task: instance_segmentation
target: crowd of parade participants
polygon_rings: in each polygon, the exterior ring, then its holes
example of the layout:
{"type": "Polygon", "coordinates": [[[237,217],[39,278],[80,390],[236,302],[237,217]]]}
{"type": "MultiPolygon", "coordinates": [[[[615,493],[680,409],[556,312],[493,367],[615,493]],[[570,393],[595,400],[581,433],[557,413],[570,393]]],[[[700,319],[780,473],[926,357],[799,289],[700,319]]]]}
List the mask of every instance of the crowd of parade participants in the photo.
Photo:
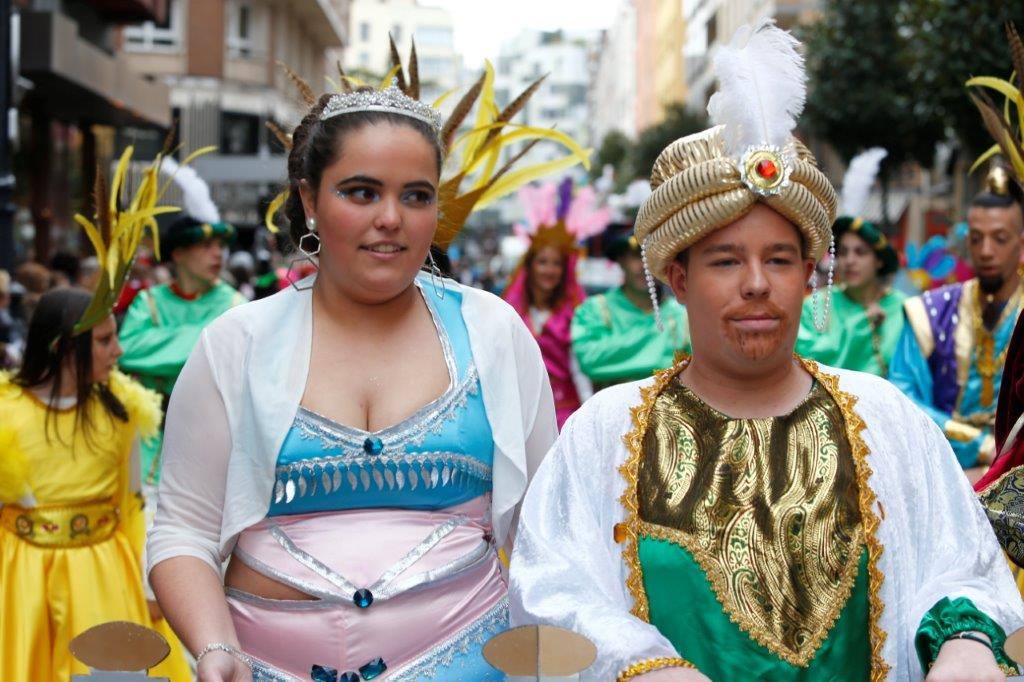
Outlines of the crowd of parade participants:
{"type": "MultiPolygon", "coordinates": [[[[78,217],[95,256],[26,264],[0,276],[0,674],[2,680],[66,680],[89,669],[71,654],[70,640],[97,624],[125,619],[154,629],[170,643],[170,653],[150,674],[174,680],[502,680],[505,675],[482,653],[487,642],[511,627],[547,623],[585,636],[597,651],[582,680],[994,680],[1018,673],[1005,641],[1024,625],[1024,440],[1024,340],[1022,167],[993,159],[955,229],[930,241],[928,264],[908,261],[901,230],[865,213],[884,150],[870,148],[849,163],[845,178],[828,177],[794,133],[805,87],[798,44],[769,21],[745,30],[714,61],[719,87],[708,106],[713,127],[669,144],[656,161],[643,205],[615,212],[591,185],[498,165],[523,101],[498,109],[486,72],[446,119],[420,99],[414,58],[378,89],[342,76],[339,91],[318,97],[305,85],[307,115],[286,137],[289,173],[266,221],[293,250],[291,267],[254,274],[254,256],[234,246],[238,234],[197,186],[187,162],[167,170],[159,155],[130,194],[123,177],[128,151],[95,215],[78,217]],[[517,191],[523,219],[511,229],[523,247],[498,296],[449,278],[446,255],[473,209],[517,191]],[[597,291],[583,276],[583,258],[620,275],[620,284],[597,291]],[[175,181],[187,195],[183,212],[161,203],[162,188],[175,181]],[[770,97],[741,74],[769,65],[770,97]]],[[[587,154],[560,132],[518,128],[583,165],[587,154]]]]}

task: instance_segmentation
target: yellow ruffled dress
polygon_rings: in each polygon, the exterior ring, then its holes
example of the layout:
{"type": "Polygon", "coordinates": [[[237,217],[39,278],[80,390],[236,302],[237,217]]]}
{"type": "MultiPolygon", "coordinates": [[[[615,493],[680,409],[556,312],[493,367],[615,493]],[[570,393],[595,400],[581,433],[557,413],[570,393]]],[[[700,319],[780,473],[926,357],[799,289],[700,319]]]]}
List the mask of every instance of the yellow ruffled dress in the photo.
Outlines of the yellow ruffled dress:
{"type": "Polygon", "coordinates": [[[150,673],[182,682],[193,679],[181,646],[163,619],[154,624],[148,613],[140,561],[145,532],[145,520],[140,496],[132,491],[130,454],[136,437],[153,434],[160,424],[159,396],[116,371],[110,378],[110,388],[126,407],[130,417],[127,423],[110,416],[98,402],[91,411],[93,427],[87,439],[82,429],[75,429],[75,408],[57,411],[50,421],[47,439],[47,408],[31,393],[11,383],[8,376],[0,373],[0,517],[0,680],[51,682],[90,672],[69,652],[69,640],[94,625],[115,620],[133,621],[156,629],[171,642],[171,655],[150,673]]]}

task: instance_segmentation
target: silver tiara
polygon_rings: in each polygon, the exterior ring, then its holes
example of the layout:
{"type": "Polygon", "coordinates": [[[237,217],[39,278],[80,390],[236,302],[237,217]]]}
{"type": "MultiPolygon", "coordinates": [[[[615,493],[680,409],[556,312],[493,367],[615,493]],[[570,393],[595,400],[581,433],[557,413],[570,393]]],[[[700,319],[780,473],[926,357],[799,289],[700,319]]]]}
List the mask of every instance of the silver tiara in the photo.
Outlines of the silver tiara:
{"type": "Polygon", "coordinates": [[[320,120],[324,121],[339,115],[367,111],[381,111],[410,117],[427,123],[439,135],[443,127],[443,122],[440,113],[429,105],[408,96],[394,84],[383,90],[363,91],[332,95],[320,116],[320,120]]]}

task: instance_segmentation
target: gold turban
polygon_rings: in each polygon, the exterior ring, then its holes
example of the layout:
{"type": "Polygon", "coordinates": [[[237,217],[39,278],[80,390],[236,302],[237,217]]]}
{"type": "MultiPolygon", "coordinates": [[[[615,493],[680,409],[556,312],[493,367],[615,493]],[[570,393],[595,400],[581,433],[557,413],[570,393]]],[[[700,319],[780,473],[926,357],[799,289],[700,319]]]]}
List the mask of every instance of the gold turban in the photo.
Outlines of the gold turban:
{"type": "Polygon", "coordinates": [[[749,212],[756,202],[761,201],[793,223],[804,235],[805,255],[816,260],[822,257],[832,241],[831,227],[836,215],[837,195],[831,183],[819,169],[813,155],[801,142],[793,138],[785,150],[768,146],[750,150],[738,163],[727,154],[722,125],[677,140],[662,151],[654,165],[651,176],[652,193],[640,207],[635,226],[636,237],[644,246],[651,273],[665,282],[667,267],[678,254],[714,231],[734,222],[749,212]]]}

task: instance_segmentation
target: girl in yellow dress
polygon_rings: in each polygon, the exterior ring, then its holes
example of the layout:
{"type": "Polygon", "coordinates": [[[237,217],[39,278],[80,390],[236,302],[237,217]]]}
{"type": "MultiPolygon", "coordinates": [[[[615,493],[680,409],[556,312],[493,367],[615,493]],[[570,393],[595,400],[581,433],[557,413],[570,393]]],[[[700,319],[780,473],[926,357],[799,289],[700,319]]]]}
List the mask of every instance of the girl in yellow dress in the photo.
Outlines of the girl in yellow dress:
{"type": "Polygon", "coordinates": [[[161,617],[147,605],[140,566],[145,523],[141,502],[137,440],[155,432],[160,420],[160,398],[114,369],[121,353],[114,318],[108,315],[89,330],[74,335],[74,328],[90,304],[91,294],[77,289],[58,289],[43,295],[31,320],[22,368],[13,376],[0,373],[0,559],[0,680],[33,681],[69,680],[71,675],[90,672],[70,655],[69,640],[96,624],[123,619],[156,628],[172,643],[172,655],[150,673],[177,682],[192,679],[180,646],[161,617]]]}

